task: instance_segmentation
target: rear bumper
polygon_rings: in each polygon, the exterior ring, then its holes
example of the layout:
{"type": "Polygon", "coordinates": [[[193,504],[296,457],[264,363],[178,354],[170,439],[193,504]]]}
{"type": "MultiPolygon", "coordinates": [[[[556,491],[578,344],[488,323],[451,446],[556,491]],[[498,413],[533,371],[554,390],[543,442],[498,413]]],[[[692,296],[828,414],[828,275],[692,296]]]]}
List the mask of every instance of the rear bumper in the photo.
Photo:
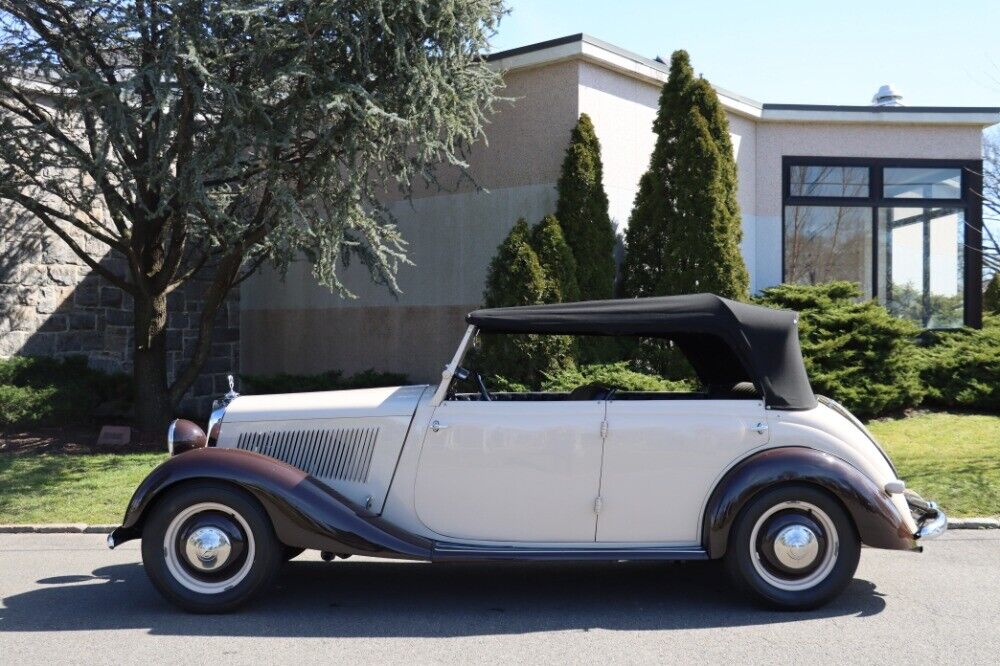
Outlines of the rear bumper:
{"type": "Polygon", "coordinates": [[[907,490],[905,496],[912,515],[918,526],[918,530],[914,536],[921,541],[935,538],[946,532],[948,520],[946,515],[935,502],[926,500],[913,491],[907,490]]]}

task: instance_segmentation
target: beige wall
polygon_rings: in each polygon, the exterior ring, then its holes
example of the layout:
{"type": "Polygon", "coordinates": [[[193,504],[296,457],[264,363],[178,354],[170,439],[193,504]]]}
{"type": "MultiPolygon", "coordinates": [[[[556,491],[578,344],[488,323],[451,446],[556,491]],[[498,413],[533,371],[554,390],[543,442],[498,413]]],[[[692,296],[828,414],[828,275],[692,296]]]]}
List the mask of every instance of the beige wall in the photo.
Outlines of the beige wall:
{"type": "Polygon", "coordinates": [[[487,267],[497,247],[520,216],[532,223],[555,211],[557,180],[566,145],[577,116],[578,62],[565,62],[507,75],[504,95],[515,99],[501,104],[488,129],[489,144],[476,145],[470,156],[470,171],[482,189],[476,190],[468,180],[460,181],[456,172],[441,175],[447,191],[423,189],[411,200],[397,200],[390,205],[408,245],[409,264],[400,267],[398,277],[401,293],[394,297],[385,287],[373,285],[363,267],[356,265],[340,272],[344,283],[356,298],[345,299],[316,284],[309,263],[298,262],[290,266],[284,282],[270,271],[263,271],[242,286],[242,372],[252,374],[281,372],[314,373],[332,369],[353,372],[370,368],[408,373],[413,380],[435,381],[464,331],[464,315],[480,304],[487,267]]]}
{"type": "MultiPolygon", "coordinates": [[[[358,297],[346,300],[317,285],[306,262],[291,265],[285,283],[265,271],[243,286],[242,371],[248,373],[312,373],[332,369],[354,372],[368,368],[405,372],[414,380],[435,381],[463,331],[463,315],[480,303],[487,266],[496,248],[519,216],[533,223],[555,210],[557,180],[570,132],[580,112],[590,114],[602,145],[605,186],[612,216],[621,230],[627,223],[635,192],[656,141],[652,131],[660,90],[660,82],[607,67],[591,60],[572,59],[506,73],[506,95],[514,101],[502,103],[488,128],[489,145],[477,145],[470,155],[470,169],[483,191],[451,174],[441,178],[450,191],[420,190],[411,201],[397,200],[392,203],[413,264],[399,268],[400,295],[394,298],[385,288],[372,285],[364,269],[356,266],[342,273],[344,282],[358,297]]],[[[783,155],[979,158],[981,134],[979,126],[896,125],[884,122],[862,123],[772,122],[748,116],[746,108],[727,107],[739,178],[739,201],[743,216],[743,252],[755,291],[781,281],[781,159],[783,155]]]]}

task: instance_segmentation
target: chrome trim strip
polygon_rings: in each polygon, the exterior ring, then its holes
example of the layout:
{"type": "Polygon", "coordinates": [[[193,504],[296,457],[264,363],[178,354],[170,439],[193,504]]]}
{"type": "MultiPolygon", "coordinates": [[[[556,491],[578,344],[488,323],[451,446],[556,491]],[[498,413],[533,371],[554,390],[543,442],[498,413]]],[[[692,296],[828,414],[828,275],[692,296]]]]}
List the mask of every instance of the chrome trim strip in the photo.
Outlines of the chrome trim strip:
{"type": "Polygon", "coordinates": [[[174,441],[177,419],[173,419],[168,428],[167,438],[168,452],[170,456],[174,456],[174,441]]]}
{"type": "Polygon", "coordinates": [[[555,548],[483,547],[436,543],[432,551],[432,559],[436,561],[445,560],[480,559],[542,560],[707,560],[709,555],[701,548],[647,547],[633,548],[555,548]]]}

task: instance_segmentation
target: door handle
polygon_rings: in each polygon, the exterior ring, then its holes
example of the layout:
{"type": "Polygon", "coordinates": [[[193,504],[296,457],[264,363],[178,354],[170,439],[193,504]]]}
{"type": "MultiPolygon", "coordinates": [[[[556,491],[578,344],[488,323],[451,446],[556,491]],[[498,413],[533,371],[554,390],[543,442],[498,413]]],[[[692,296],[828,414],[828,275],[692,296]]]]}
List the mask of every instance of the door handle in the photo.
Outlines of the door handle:
{"type": "Polygon", "coordinates": [[[449,427],[437,420],[433,420],[431,424],[431,430],[434,432],[438,432],[443,429],[447,429],[449,427]]]}
{"type": "Polygon", "coordinates": [[[769,428],[768,423],[761,421],[759,421],[752,426],[752,429],[759,434],[764,434],[769,428]]]}

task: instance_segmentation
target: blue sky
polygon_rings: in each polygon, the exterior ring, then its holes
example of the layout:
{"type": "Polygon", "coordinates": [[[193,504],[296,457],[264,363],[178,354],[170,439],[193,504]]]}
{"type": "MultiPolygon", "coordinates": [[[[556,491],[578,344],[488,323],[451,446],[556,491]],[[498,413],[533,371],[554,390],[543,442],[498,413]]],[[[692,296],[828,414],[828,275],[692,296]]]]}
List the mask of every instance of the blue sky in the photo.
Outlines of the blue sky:
{"type": "Polygon", "coordinates": [[[651,58],[659,53],[666,61],[676,48],[688,49],[695,69],[715,84],[762,102],[834,104],[867,104],[881,83],[891,83],[901,91],[907,105],[1000,106],[1000,3],[996,0],[967,1],[883,0],[821,2],[778,0],[572,0],[507,0],[512,13],[502,21],[492,49],[503,50],[581,31],[651,58]]]}

